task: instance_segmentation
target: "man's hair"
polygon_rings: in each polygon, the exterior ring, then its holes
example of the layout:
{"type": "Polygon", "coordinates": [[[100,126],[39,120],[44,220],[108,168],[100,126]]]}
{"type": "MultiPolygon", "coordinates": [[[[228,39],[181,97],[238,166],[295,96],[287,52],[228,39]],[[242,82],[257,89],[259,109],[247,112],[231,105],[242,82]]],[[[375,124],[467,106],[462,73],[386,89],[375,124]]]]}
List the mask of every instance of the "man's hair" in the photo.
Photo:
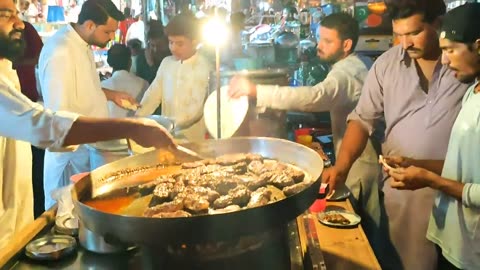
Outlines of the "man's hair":
{"type": "Polygon", "coordinates": [[[128,18],[132,16],[132,13],[130,8],[129,7],[125,7],[123,13],[126,18],[128,18]]]}
{"type": "Polygon", "coordinates": [[[444,0],[387,0],[386,3],[387,8],[386,12],[389,17],[393,20],[404,19],[412,16],[416,14],[420,14],[423,15],[423,21],[430,24],[434,22],[438,17],[443,16],[446,12],[446,6],[444,0]]]}
{"type": "Polygon", "coordinates": [[[142,41],[136,38],[134,38],[127,41],[127,47],[128,47],[134,50],[138,51],[142,49],[142,41]]]}
{"type": "Polygon", "coordinates": [[[118,70],[127,70],[128,72],[130,62],[131,60],[131,53],[129,49],[125,45],[121,44],[114,44],[108,51],[107,62],[115,71],[118,70]]]}
{"type": "Polygon", "coordinates": [[[93,21],[97,25],[105,25],[109,17],[110,17],[117,21],[124,21],[125,17],[122,12],[118,10],[114,3],[110,0],[88,0],[83,3],[81,10],[78,17],[78,23],[81,24],[89,20],[93,21]]]}
{"type": "Polygon", "coordinates": [[[179,14],[172,19],[165,28],[165,32],[167,36],[183,36],[188,38],[192,40],[196,40],[199,38],[198,23],[195,17],[188,14],[179,14]]]}
{"type": "Polygon", "coordinates": [[[357,21],[350,15],[346,13],[335,13],[325,17],[321,22],[320,25],[327,28],[336,30],[342,40],[352,39],[352,47],[350,53],[354,50],[358,41],[359,35],[359,25],[357,21]]]}

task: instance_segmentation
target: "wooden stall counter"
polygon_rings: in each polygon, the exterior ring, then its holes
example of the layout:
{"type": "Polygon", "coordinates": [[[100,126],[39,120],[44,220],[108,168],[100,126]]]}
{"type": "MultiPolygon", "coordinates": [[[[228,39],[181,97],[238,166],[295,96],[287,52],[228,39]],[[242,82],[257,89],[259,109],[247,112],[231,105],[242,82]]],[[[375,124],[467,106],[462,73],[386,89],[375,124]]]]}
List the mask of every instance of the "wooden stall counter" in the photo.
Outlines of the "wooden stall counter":
{"type": "MultiPolygon", "coordinates": [[[[315,220],[317,231],[320,241],[320,245],[326,266],[326,270],[376,270],[381,268],[361,226],[350,228],[335,228],[326,226],[315,220]]],[[[350,211],[354,211],[350,202],[348,201],[332,202],[327,202],[327,210],[332,209],[344,209],[350,211]]]]}

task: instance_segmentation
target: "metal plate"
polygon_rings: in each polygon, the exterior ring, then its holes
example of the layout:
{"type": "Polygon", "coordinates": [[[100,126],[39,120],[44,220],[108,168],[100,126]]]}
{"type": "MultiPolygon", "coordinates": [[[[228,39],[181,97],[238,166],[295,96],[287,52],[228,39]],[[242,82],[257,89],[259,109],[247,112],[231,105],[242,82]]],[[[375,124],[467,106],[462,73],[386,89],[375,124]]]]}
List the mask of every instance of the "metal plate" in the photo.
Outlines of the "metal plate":
{"type": "Polygon", "coordinates": [[[25,252],[27,256],[33,259],[42,260],[57,260],[71,254],[75,251],[76,247],[76,241],[74,237],[63,235],[50,235],[35,240],[31,242],[26,246],[26,250],[25,252]]]}
{"type": "Polygon", "coordinates": [[[329,196],[326,197],[327,201],[343,201],[347,199],[351,194],[350,190],[345,186],[343,185],[334,190],[334,193],[329,196]]]}
{"type": "Polygon", "coordinates": [[[332,227],[344,228],[356,226],[360,223],[361,219],[362,218],[353,212],[347,211],[334,210],[330,210],[332,211],[328,211],[322,212],[317,214],[318,218],[318,220],[323,224],[332,227]],[[341,215],[351,223],[347,224],[343,224],[330,222],[326,220],[326,216],[330,215],[332,214],[336,214],[341,215]]]}

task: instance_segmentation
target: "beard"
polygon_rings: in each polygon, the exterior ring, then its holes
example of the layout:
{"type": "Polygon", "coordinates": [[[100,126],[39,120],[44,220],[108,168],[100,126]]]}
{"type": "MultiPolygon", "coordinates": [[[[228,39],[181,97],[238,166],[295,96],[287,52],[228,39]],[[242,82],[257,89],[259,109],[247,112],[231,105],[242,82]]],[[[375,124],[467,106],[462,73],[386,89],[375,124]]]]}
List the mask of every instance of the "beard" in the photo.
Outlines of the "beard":
{"type": "Polygon", "coordinates": [[[23,38],[23,31],[22,30],[14,29],[8,35],[1,33],[0,34],[0,57],[10,59],[8,60],[13,61],[17,58],[23,55],[25,47],[25,42],[23,38]],[[21,33],[22,37],[20,38],[12,38],[14,34],[18,34],[16,33],[21,33]]]}
{"type": "Polygon", "coordinates": [[[106,42],[104,42],[102,43],[96,40],[93,33],[89,36],[88,40],[88,44],[91,45],[96,46],[101,48],[105,48],[108,44],[110,41],[110,40],[106,42]]]}
{"type": "Polygon", "coordinates": [[[329,64],[333,64],[339,61],[342,57],[344,52],[341,50],[339,50],[334,53],[330,55],[321,55],[319,50],[318,54],[317,52],[317,55],[320,59],[321,60],[329,64]]]}
{"type": "Polygon", "coordinates": [[[476,78],[480,75],[480,72],[476,72],[478,73],[476,74],[460,75],[462,74],[457,75],[456,79],[462,83],[469,84],[475,82],[476,78]]]}

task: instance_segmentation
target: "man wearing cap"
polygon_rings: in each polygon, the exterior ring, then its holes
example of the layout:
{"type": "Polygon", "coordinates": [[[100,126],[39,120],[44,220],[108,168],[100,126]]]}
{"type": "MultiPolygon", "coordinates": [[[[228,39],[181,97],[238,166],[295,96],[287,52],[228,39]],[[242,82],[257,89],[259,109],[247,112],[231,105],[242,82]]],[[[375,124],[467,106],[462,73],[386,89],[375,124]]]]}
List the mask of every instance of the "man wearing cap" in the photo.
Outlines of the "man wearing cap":
{"type": "MultiPolygon", "coordinates": [[[[53,36],[48,39],[43,48],[39,60],[39,79],[46,108],[54,110],[65,110],[92,117],[108,117],[107,99],[114,101],[117,105],[122,106],[122,100],[127,99],[131,104],[136,104],[136,100],[126,93],[107,90],[102,91],[91,46],[105,47],[109,41],[113,39],[119,22],[124,19],[123,15],[110,0],[88,0],[83,4],[77,23],[69,24],[61,29],[53,36]]],[[[50,208],[54,203],[49,193],[54,189],[68,184],[71,175],[82,172],[89,171],[90,167],[88,151],[85,146],[81,146],[73,153],[53,153],[49,151],[45,152],[44,175],[45,209],[50,208]]]]}
{"type": "MultiPolygon", "coordinates": [[[[443,0],[386,0],[387,12],[391,18],[393,30],[400,43],[387,51],[378,58],[367,75],[358,104],[348,118],[348,124],[335,166],[323,172],[322,179],[333,186],[344,181],[353,163],[361,153],[368,138],[373,135],[378,135],[382,140],[382,154],[389,156],[395,155],[423,159],[443,159],[446,153],[451,129],[461,106],[462,97],[469,86],[455,79],[454,73],[441,63],[441,51],[438,40],[438,32],[446,7],[443,0]]],[[[437,253],[434,244],[425,238],[432,206],[437,191],[428,188],[411,191],[400,191],[391,187],[392,179],[385,173],[379,181],[381,217],[378,224],[378,230],[368,238],[383,269],[431,270],[436,269],[437,253]]]]}
{"type": "Polygon", "coordinates": [[[403,157],[395,157],[387,158],[387,162],[399,168],[388,170],[394,181],[391,186],[398,189],[415,190],[429,187],[438,191],[430,218],[427,234],[427,238],[436,244],[443,256],[439,256],[438,269],[480,269],[480,168],[479,164],[480,142],[480,84],[480,3],[469,3],[452,10],[445,16],[440,35],[440,46],[443,51],[442,62],[455,72],[455,77],[461,82],[468,83],[475,82],[467,91],[463,99],[462,106],[451,131],[447,154],[445,160],[419,160],[403,157]]]}

